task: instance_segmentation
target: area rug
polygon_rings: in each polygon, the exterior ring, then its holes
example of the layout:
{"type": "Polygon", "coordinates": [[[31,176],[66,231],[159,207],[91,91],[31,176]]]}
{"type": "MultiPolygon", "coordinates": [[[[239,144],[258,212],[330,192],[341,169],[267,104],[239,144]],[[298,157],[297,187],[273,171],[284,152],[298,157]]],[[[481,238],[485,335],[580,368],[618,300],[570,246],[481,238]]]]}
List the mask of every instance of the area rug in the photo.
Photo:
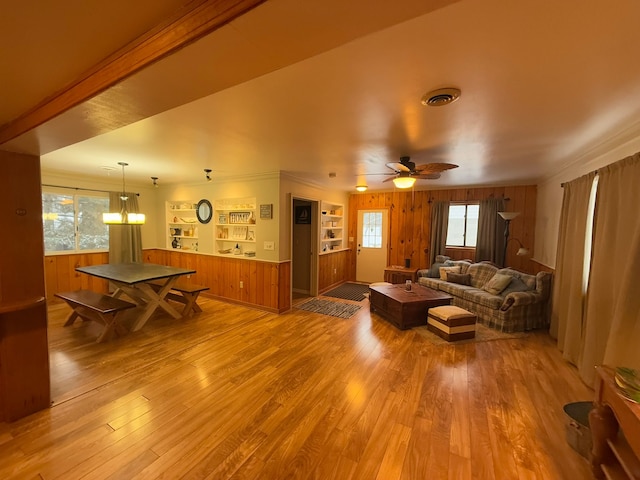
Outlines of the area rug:
{"type": "Polygon", "coordinates": [[[369,292],[369,286],[366,284],[347,282],[321,295],[325,296],[355,301],[362,301],[369,292]]]}
{"type": "Polygon", "coordinates": [[[295,308],[321,314],[333,316],[341,318],[349,318],[355,314],[361,307],[357,305],[349,304],[329,300],[315,299],[315,298],[294,307],[295,308]]]}
{"type": "Polygon", "coordinates": [[[476,327],[476,335],[474,339],[461,340],[453,342],[449,342],[434,334],[428,330],[426,325],[415,327],[412,329],[426,340],[435,345],[459,345],[469,343],[474,343],[492,341],[497,340],[522,338],[528,334],[524,332],[504,333],[494,329],[485,326],[477,322],[476,327]]]}

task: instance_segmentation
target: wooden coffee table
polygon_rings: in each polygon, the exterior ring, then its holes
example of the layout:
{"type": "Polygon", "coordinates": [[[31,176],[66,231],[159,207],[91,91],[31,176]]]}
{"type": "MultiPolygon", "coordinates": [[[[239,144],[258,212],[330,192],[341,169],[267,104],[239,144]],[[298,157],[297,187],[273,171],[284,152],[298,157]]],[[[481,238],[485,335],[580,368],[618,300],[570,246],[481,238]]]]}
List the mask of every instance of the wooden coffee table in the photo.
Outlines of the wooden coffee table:
{"type": "Polygon", "coordinates": [[[403,284],[399,285],[370,286],[370,311],[381,316],[403,330],[420,325],[426,325],[428,308],[451,304],[452,296],[414,283],[408,292],[403,284]]]}

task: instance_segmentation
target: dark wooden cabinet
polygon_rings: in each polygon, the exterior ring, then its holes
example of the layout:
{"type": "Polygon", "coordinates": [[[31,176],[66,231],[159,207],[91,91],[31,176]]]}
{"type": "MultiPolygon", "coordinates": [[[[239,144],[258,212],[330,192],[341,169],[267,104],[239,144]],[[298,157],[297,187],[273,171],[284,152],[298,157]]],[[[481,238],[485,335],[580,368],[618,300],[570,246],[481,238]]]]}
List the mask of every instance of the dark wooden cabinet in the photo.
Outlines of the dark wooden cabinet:
{"type": "Polygon", "coordinates": [[[417,280],[417,274],[418,268],[408,268],[397,266],[390,266],[385,269],[384,276],[384,281],[389,283],[396,284],[404,284],[408,279],[415,283],[417,280]]]}

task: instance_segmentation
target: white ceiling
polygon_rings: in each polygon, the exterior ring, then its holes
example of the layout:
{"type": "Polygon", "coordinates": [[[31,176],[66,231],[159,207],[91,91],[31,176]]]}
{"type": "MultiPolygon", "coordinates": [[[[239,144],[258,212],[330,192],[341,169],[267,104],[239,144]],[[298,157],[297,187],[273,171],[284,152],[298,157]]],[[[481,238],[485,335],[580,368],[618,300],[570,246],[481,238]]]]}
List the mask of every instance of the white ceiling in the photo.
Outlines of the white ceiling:
{"type": "MultiPolygon", "coordinates": [[[[629,0],[598,2],[543,0],[465,0],[431,11],[445,2],[383,1],[376,16],[357,16],[371,1],[347,2],[354,10],[336,22],[327,21],[336,11],[305,11],[292,0],[270,0],[243,17],[107,92],[108,101],[97,100],[1,147],[12,150],[42,153],[43,172],[105,176],[102,166],[116,166],[118,161],[128,161],[127,182],[143,182],[156,175],[161,184],[202,182],[207,167],[219,178],[282,170],[323,187],[350,190],[363,181],[372,189],[388,189],[385,164],[407,154],[418,164],[435,161],[457,163],[460,168],[443,173],[441,180],[419,180],[417,188],[534,183],[571,163],[586,158],[602,143],[640,136],[640,63],[636,59],[640,44],[636,26],[640,13],[640,2],[629,0]],[[462,89],[462,98],[447,107],[423,107],[419,100],[426,91],[451,85],[462,89]],[[290,22],[304,24],[302,31],[283,31],[290,22]],[[160,84],[163,96],[150,94],[160,84]],[[206,90],[216,92],[197,100],[206,90]]],[[[312,2],[321,10],[328,2],[312,2]]],[[[342,2],[330,2],[336,9],[342,2]]]]}

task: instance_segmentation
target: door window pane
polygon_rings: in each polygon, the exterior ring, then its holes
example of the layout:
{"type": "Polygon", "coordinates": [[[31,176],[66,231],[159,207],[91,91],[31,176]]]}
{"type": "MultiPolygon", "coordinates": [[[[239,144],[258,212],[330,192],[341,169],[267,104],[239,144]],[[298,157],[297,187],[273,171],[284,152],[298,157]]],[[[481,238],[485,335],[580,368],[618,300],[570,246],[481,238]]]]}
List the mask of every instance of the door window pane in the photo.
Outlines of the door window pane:
{"type": "Polygon", "coordinates": [[[369,212],[371,213],[363,212],[363,219],[362,247],[369,248],[382,248],[382,212],[369,212]]]}

